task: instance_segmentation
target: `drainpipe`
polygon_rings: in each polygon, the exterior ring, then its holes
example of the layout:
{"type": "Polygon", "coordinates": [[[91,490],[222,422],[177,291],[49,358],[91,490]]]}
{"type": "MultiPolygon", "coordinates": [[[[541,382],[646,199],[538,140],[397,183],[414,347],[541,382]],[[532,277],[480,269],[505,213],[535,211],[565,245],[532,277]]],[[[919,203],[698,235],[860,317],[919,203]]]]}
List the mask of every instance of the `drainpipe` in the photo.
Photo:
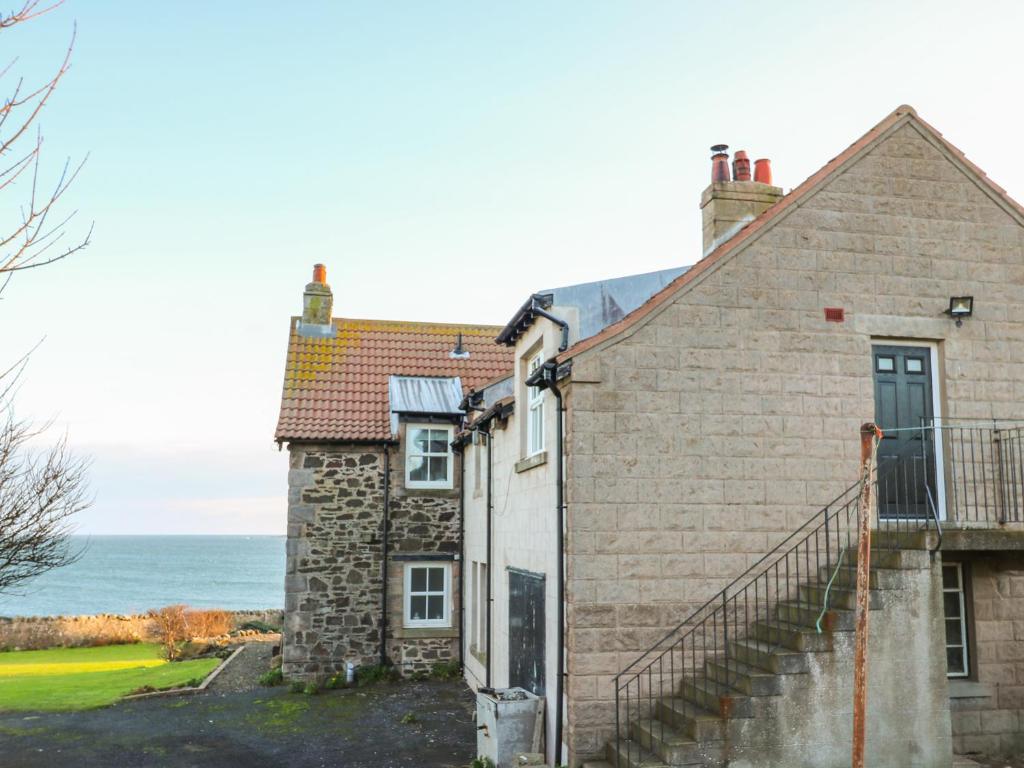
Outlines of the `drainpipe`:
{"type": "Polygon", "coordinates": [[[465,570],[464,547],[465,521],[464,513],[465,509],[465,450],[463,444],[459,451],[460,471],[459,535],[459,570],[460,576],[459,599],[459,657],[460,669],[464,669],[465,656],[464,652],[465,644],[465,587],[467,574],[465,570]]]}
{"type": "Polygon", "coordinates": [[[492,651],[492,586],[494,577],[492,563],[492,539],[493,495],[492,472],[493,467],[492,448],[492,435],[490,430],[486,431],[481,430],[487,441],[487,479],[486,502],[486,560],[488,569],[487,576],[486,646],[486,664],[485,687],[491,688],[492,651]]]}
{"type": "Polygon", "coordinates": [[[380,666],[386,666],[388,662],[386,643],[386,639],[388,624],[388,568],[389,546],[389,517],[390,487],[390,446],[385,443],[384,452],[383,523],[382,546],[383,561],[382,566],[381,634],[380,639],[380,666]]]}
{"type": "Polygon", "coordinates": [[[557,384],[558,363],[556,358],[551,358],[526,380],[527,385],[550,390],[557,402],[556,418],[555,485],[556,494],[557,536],[557,590],[559,595],[557,617],[557,651],[555,735],[554,741],[555,751],[555,765],[560,765],[563,735],[563,704],[565,668],[564,650],[565,640],[565,566],[564,561],[565,537],[563,465],[564,459],[563,430],[563,396],[557,384]]]}
{"type": "Polygon", "coordinates": [[[563,717],[563,696],[565,661],[564,657],[565,631],[565,597],[564,556],[564,495],[563,472],[563,402],[561,392],[555,382],[555,373],[558,365],[555,363],[549,388],[556,399],[557,404],[556,419],[556,492],[558,569],[557,574],[558,605],[557,618],[558,623],[557,656],[556,714],[555,747],[555,765],[561,765],[563,717]]]}

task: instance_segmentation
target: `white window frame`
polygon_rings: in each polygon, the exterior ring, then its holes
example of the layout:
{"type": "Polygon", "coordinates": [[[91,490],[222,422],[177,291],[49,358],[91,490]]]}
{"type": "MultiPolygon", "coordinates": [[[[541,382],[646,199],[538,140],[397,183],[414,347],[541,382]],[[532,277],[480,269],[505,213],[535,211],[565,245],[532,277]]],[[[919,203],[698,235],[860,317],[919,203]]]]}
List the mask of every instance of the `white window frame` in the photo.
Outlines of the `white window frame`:
{"type": "MultiPolygon", "coordinates": [[[[544,399],[545,390],[538,387],[527,386],[527,424],[526,457],[537,455],[545,450],[544,399]]],[[[542,366],[542,353],[539,351],[527,361],[526,374],[527,378],[542,366]]]]}
{"type": "Polygon", "coordinates": [[[451,628],[451,564],[447,562],[425,561],[405,563],[404,574],[403,624],[407,628],[419,628],[428,627],[451,628]],[[415,568],[434,569],[442,569],[444,574],[443,595],[443,618],[415,620],[411,618],[411,598],[415,595],[437,596],[438,592],[429,590],[429,574],[427,578],[428,591],[412,592],[412,573],[415,568]]]}
{"type": "Polygon", "coordinates": [[[405,437],[405,487],[412,489],[453,489],[453,476],[454,455],[451,446],[455,429],[451,425],[431,423],[410,423],[406,425],[405,437]],[[447,477],[443,480],[412,480],[410,476],[412,468],[412,459],[419,457],[442,456],[443,454],[447,459],[447,477]],[[424,453],[415,451],[411,435],[414,429],[442,430],[446,432],[446,453],[442,454],[430,452],[424,453]]]}
{"type": "Polygon", "coordinates": [[[943,569],[949,568],[956,571],[958,583],[957,588],[946,588],[943,578],[942,594],[957,594],[959,599],[959,619],[962,644],[958,645],[948,645],[945,641],[945,623],[954,620],[946,617],[943,610],[944,627],[943,636],[944,648],[962,648],[964,667],[963,671],[950,671],[947,667],[947,678],[965,678],[970,676],[971,662],[969,655],[968,627],[966,611],[965,584],[963,562],[946,562],[941,565],[943,569]]]}

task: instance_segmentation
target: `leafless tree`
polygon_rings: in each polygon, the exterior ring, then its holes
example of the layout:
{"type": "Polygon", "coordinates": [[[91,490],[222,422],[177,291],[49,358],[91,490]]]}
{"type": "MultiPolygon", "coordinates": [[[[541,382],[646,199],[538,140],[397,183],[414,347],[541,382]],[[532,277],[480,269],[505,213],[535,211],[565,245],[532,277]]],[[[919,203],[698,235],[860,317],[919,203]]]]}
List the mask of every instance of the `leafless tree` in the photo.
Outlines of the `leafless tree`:
{"type": "MultiPolygon", "coordinates": [[[[24,78],[11,76],[17,58],[0,68],[0,82],[9,81],[8,94],[0,109],[0,192],[16,196],[18,216],[8,231],[0,235],[0,295],[15,273],[51,264],[88,247],[91,235],[91,226],[82,239],[67,242],[67,228],[77,211],[62,214],[57,210],[67,191],[78,175],[85,161],[73,166],[70,157],[66,159],[55,181],[45,185],[40,176],[43,143],[43,136],[38,124],[40,114],[69,70],[75,42],[74,30],[62,61],[53,74],[42,83],[27,84],[24,78]]],[[[0,34],[7,35],[12,28],[38,18],[61,5],[63,0],[47,5],[38,0],[24,0],[20,9],[0,15],[0,34]]]]}
{"type": "MultiPolygon", "coordinates": [[[[5,370],[0,370],[0,593],[7,591],[46,571],[72,562],[77,556],[70,546],[71,521],[75,514],[88,506],[86,461],[70,454],[65,437],[46,450],[35,449],[33,441],[45,430],[13,416],[12,394],[32,350],[5,370]]],[[[27,84],[24,78],[11,79],[16,58],[0,70],[0,86],[8,82],[7,96],[0,107],[0,194],[11,196],[16,218],[0,231],[0,296],[17,272],[49,265],[83,249],[89,244],[91,226],[83,238],[69,243],[66,238],[67,226],[76,213],[59,214],[58,205],[83,166],[66,159],[55,181],[46,185],[41,177],[43,137],[38,125],[40,114],[69,70],[75,37],[74,31],[57,71],[41,83],[27,84]]],[[[0,40],[9,35],[11,29],[52,11],[64,1],[22,0],[21,8],[0,15],[0,40]]]]}
{"type": "Polygon", "coordinates": [[[69,454],[65,438],[43,451],[33,450],[29,443],[38,433],[30,424],[17,420],[8,412],[0,428],[0,593],[10,592],[13,588],[40,574],[73,561],[78,556],[70,547],[71,521],[75,514],[88,506],[86,460],[69,454]]]}

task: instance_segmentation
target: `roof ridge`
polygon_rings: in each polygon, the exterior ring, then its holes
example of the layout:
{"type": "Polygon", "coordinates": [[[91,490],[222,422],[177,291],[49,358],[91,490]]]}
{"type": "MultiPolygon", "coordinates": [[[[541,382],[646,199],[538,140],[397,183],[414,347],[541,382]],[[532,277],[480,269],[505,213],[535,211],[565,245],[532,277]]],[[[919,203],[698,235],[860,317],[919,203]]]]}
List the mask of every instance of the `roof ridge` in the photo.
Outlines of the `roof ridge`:
{"type": "Polygon", "coordinates": [[[576,343],[558,358],[563,360],[604,343],[638,323],[683,287],[696,280],[711,267],[755,237],[769,224],[775,221],[781,213],[797,205],[843,166],[907,118],[912,118],[937,140],[999,197],[1024,217],[1024,208],[1009,196],[1003,188],[996,184],[938,131],[919,116],[916,110],[908,104],[902,104],[885,117],[765,211],[659,291],[651,296],[645,303],[599,333],[576,343]]]}
{"type": "MultiPolygon", "coordinates": [[[[371,323],[385,325],[409,325],[439,327],[466,328],[473,328],[490,331],[495,330],[500,330],[503,326],[486,324],[430,321],[381,319],[344,317],[332,317],[332,323],[345,322],[371,323]]],[[[292,320],[301,320],[301,316],[295,315],[292,320]]]]}

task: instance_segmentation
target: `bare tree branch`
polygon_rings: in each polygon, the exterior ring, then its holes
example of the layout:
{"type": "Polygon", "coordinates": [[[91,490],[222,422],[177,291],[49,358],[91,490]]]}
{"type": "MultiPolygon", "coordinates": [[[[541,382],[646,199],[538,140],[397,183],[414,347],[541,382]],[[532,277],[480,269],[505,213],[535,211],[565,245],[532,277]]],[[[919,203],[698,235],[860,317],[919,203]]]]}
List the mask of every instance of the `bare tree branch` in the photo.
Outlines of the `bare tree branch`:
{"type": "Polygon", "coordinates": [[[46,571],[74,562],[79,555],[71,549],[72,518],[89,505],[87,478],[88,461],[71,455],[64,437],[46,451],[33,451],[28,443],[38,433],[28,422],[16,420],[9,408],[5,420],[0,427],[0,593],[9,593],[16,587],[46,571]]]}
{"type": "MultiPolygon", "coordinates": [[[[50,425],[37,426],[15,418],[11,401],[31,354],[39,344],[0,373],[0,594],[7,593],[42,573],[71,563],[81,555],[72,550],[70,540],[74,516],[91,504],[87,488],[87,461],[69,453],[66,434],[48,449],[36,449],[33,443],[50,425]]],[[[20,182],[28,184],[27,201],[18,207],[21,221],[0,238],[0,297],[17,271],[49,265],[85,248],[89,243],[92,227],[84,239],[62,249],[67,227],[75,212],[62,216],[55,209],[81,170],[84,161],[73,167],[68,158],[54,186],[41,180],[42,134],[37,125],[35,144],[23,150],[18,142],[29,131],[70,67],[75,40],[75,31],[57,72],[40,87],[27,90],[20,78],[0,108],[0,157],[12,156],[0,173],[0,191],[13,192],[20,182]]],[[[0,30],[6,30],[44,14],[63,4],[63,0],[45,4],[40,0],[24,0],[20,9],[0,15],[0,30]]],[[[9,73],[13,62],[0,70],[0,80],[9,73]]]]}

